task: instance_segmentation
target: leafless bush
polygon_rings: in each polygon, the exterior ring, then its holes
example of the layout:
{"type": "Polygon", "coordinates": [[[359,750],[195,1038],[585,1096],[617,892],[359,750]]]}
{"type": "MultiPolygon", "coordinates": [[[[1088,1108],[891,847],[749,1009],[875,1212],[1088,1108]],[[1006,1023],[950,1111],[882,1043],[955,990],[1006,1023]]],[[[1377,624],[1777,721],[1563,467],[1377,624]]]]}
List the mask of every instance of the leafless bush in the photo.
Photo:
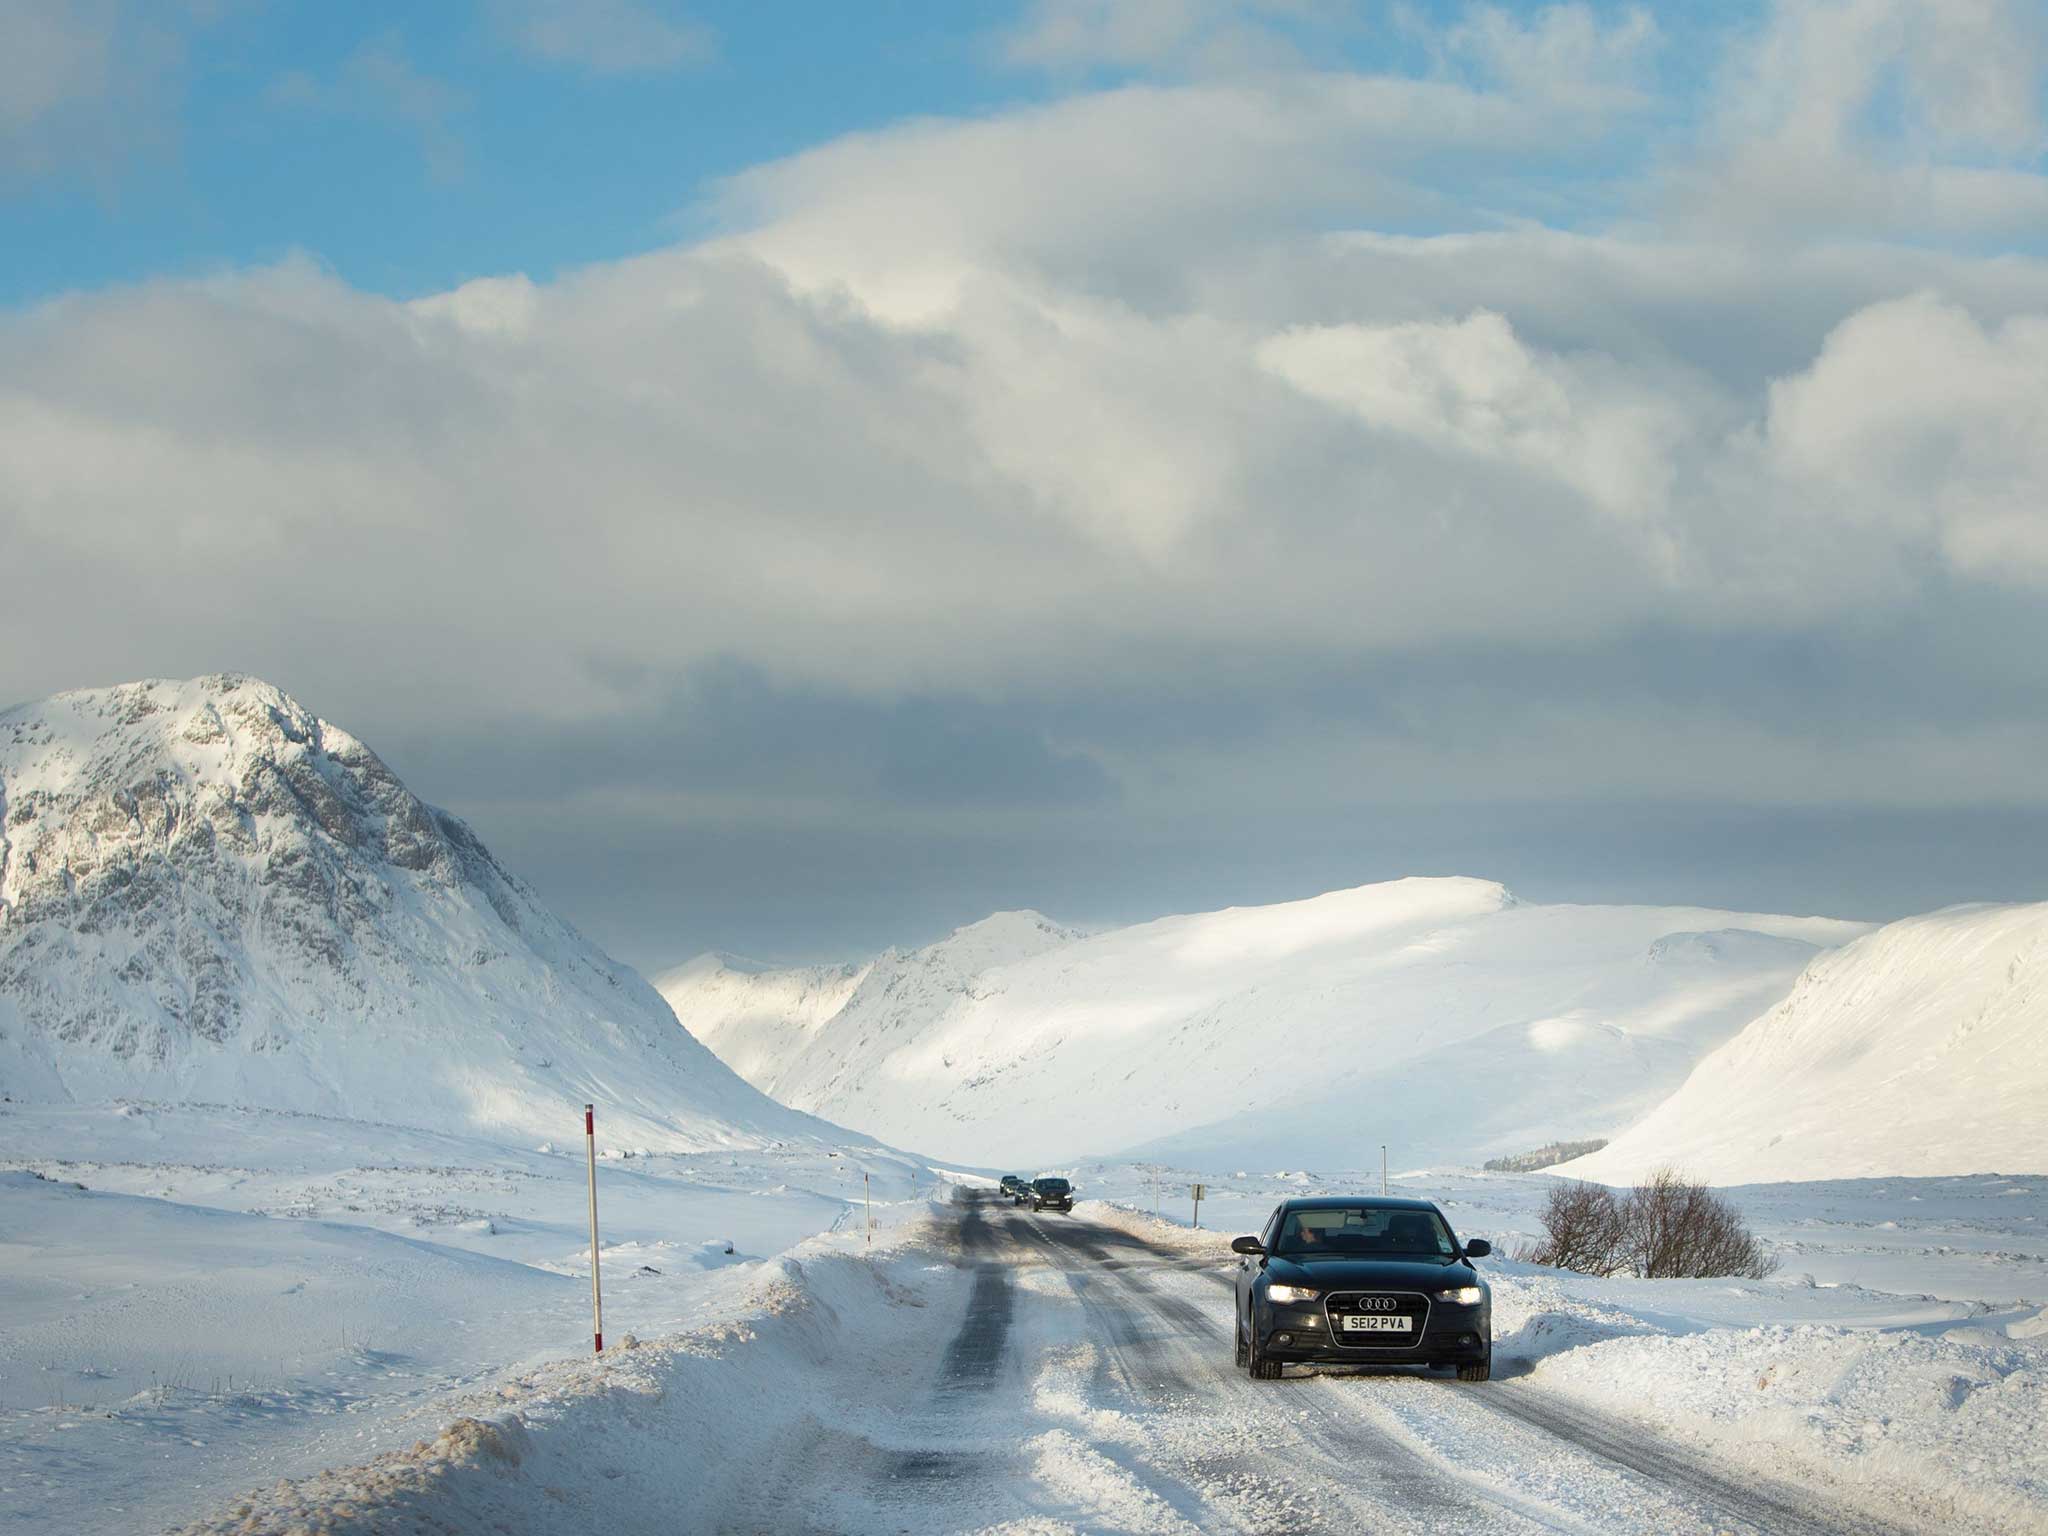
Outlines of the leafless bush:
{"type": "Polygon", "coordinates": [[[1546,1236],[1516,1255],[1531,1261],[1600,1276],[1626,1273],[1646,1278],[1765,1277],[1778,1266],[1744,1224],[1738,1211],[1704,1184],[1665,1168],[1621,1196],[1603,1186],[1586,1183],[1561,1184],[1553,1188],[1542,1217],[1546,1236]]]}
{"type": "Polygon", "coordinates": [[[1603,1276],[1614,1273],[1623,1260],[1622,1203],[1604,1186],[1581,1181],[1554,1185],[1542,1216],[1546,1236],[1517,1255],[1528,1261],[1603,1276]]]}
{"type": "Polygon", "coordinates": [[[1628,1195],[1624,1266],[1637,1275],[1649,1278],[1743,1277],[1760,1279],[1774,1271],[1778,1262],[1766,1254],[1735,1208],[1704,1185],[1667,1168],[1656,1172],[1628,1195]]]}

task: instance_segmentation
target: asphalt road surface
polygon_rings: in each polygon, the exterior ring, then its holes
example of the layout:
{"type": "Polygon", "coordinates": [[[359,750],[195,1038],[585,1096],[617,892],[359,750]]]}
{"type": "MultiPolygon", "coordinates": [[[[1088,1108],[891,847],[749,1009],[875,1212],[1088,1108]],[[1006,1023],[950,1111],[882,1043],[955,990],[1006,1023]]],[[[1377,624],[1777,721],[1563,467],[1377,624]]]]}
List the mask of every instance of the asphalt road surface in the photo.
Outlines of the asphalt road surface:
{"type": "Polygon", "coordinates": [[[1255,1382],[1233,1364],[1231,1268],[1158,1248],[1127,1232],[1068,1215],[1035,1215],[992,1198],[968,1194],[953,1209],[946,1305],[931,1304],[931,1346],[907,1361],[842,1360],[851,1414],[806,1426],[763,1473],[727,1528],[755,1532],[1117,1531],[1290,1533],[1439,1532],[1739,1533],[1743,1536],[1902,1536],[1906,1529],[1846,1510],[1810,1492],[1719,1467],[1693,1451],[1556,1399],[1497,1357],[1504,1376],[1483,1385],[1411,1370],[1291,1370],[1281,1382],[1255,1382]]]}

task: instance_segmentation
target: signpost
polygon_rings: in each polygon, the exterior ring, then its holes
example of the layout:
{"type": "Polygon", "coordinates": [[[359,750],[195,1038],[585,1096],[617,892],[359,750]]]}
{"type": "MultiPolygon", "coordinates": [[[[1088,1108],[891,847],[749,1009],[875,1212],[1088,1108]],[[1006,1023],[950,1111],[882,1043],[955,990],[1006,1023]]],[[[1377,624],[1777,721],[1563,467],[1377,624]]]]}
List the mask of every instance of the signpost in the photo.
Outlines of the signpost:
{"type": "Polygon", "coordinates": [[[599,1271],[599,1238],[597,1208],[597,1189],[595,1175],[594,1105],[585,1104],[587,1162],[589,1185],[590,1242],[592,1271],[593,1321],[595,1353],[601,1354],[603,1349],[602,1332],[601,1290],[599,1271]]]}
{"type": "Polygon", "coordinates": [[[863,1175],[864,1189],[864,1224],[865,1242],[871,1246],[872,1237],[871,1175],[865,1170],[863,1175]]]}
{"type": "Polygon", "coordinates": [[[1194,1228],[1199,1229],[1199,1211],[1200,1203],[1206,1192],[1205,1184],[1195,1183],[1190,1186],[1193,1203],[1194,1216],[1193,1223],[1194,1228]]]}

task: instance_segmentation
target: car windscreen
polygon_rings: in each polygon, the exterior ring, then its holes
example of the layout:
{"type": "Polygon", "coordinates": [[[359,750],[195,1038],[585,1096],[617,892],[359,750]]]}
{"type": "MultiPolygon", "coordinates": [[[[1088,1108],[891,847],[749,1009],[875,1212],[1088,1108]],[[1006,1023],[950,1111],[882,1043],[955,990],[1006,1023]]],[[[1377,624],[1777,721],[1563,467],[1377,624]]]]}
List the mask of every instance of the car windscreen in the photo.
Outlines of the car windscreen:
{"type": "Polygon", "coordinates": [[[1285,1257],[1338,1256],[1360,1258],[1387,1257],[1415,1257],[1448,1260],[1455,1256],[1455,1245],[1445,1223],[1432,1211],[1361,1206],[1291,1210],[1283,1221],[1274,1252],[1285,1257]]]}
{"type": "Polygon", "coordinates": [[[1035,1181],[1036,1188],[1042,1192],[1053,1194],[1065,1194],[1069,1192],[1070,1186],[1067,1180],[1060,1178],[1046,1178],[1035,1181]]]}

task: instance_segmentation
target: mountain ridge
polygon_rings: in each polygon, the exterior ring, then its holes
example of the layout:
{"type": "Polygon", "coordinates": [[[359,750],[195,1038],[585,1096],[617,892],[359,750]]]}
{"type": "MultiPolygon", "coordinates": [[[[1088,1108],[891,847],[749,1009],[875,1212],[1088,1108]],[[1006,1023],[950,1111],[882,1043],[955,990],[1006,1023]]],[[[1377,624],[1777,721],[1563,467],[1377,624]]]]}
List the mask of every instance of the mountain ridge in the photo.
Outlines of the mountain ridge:
{"type": "Polygon", "coordinates": [[[1650,1109],[1701,1056],[1778,997],[1817,948],[1861,935],[1869,925],[1692,908],[1550,906],[1522,901],[1497,882],[1464,877],[1420,877],[1324,893],[1301,901],[1176,915],[1093,934],[1046,923],[1027,953],[999,953],[985,965],[959,935],[915,951],[891,950],[807,993],[804,1017],[793,1019],[778,993],[805,988],[807,973],[665,972],[659,984],[681,1021],[781,1101],[960,1159],[1026,1162],[1079,1155],[1154,1156],[1208,1166],[1364,1166],[1388,1139],[1406,1160],[1470,1161],[1562,1137],[1609,1135],[1650,1109]]]}
{"type": "Polygon", "coordinates": [[[2048,904],[1971,903],[1900,920],[1810,962],[1783,999],[1704,1059],[1666,1101],[1607,1147],[1552,1171],[1565,1175],[1625,1183],[1667,1164],[1721,1184],[1801,1179],[2032,1172],[2048,1164],[2048,904]]]}

